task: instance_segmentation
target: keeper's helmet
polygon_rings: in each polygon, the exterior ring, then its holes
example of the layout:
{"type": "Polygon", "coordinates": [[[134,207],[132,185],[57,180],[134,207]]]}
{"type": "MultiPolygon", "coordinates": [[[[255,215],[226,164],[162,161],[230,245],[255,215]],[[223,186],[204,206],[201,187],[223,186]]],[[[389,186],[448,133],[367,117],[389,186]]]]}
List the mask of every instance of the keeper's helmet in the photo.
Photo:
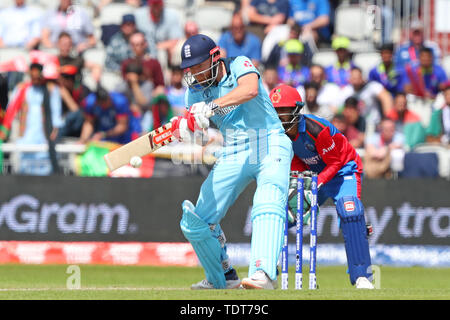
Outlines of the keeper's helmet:
{"type": "Polygon", "coordinates": [[[180,67],[185,70],[185,75],[184,77],[187,84],[192,89],[200,91],[205,89],[213,85],[217,78],[219,67],[220,49],[210,37],[202,34],[197,34],[187,39],[182,46],[181,55],[182,62],[180,67]],[[209,59],[211,64],[206,68],[194,74],[191,72],[190,68],[203,62],[209,59]],[[202,81],[197,81],[195,78],[203,74],[207,74],[210,70],[210,75],[205,79],[200,80],[202,81]]]}
{"type": "Polygon", "coordinates": [[[304,103],[298,91],[294,88],[288,85],[282,84],[272,89],[269,95],[271,101],[275,109],[278,109],[277,112],[280,119],[286,116],[290,116],[287,121],[282,120],[283,127],[287,133],[295,124],[299,122],[302,116],[301,110],[304,106],[304,103]],[[281,110],[282,107],[284,112],[284,110],[290,110],[290,112],[282,113],[281,110]]]}

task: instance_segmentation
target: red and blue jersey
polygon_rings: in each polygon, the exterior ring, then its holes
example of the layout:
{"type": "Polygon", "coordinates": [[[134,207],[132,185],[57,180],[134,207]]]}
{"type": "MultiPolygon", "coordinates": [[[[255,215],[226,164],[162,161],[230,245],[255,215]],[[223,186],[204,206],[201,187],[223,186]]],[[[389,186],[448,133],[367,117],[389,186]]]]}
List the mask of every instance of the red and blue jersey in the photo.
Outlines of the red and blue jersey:
{"type": "Polygon", "coordinates": [[[327,120],[309,114],[303,115],[299,123],[297,136],[293,142],[294,157],[291,166],[291,170],[301,171],[310,170],[318,173],[318,184],[325,184],[331,180],[336,176],[343,176],[355,173],[361,174],[363,171],[361,159],[355,150],[342,133],[341,133],[327,120]]]}

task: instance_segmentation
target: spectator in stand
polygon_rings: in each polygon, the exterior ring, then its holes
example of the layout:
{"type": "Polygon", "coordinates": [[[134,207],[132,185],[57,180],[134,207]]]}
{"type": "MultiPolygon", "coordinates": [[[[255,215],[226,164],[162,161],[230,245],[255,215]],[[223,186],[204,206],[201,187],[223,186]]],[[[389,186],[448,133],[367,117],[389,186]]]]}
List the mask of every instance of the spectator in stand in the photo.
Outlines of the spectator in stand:
{"type": "Polygon", "coordinates": [[[132,57],[132,50],[129,44],[129,39],[131,35],[137,31],[134,15],[130,14],[125,14],[122,18],[121,26],[119,31],[112,36],[108,45],[106,48],[106,55],[105,66],[107,70],[115,72],[120,72],[120,68],[123,61],[132,57]]]}
{"type": "Polygon", "coordinates": [[[413,20],[410,25],[410,30],[409,41],[402,45],[398,47],[395,53],[394,62],[395,66],[399,68],[405,68],[409,65],[418,63],[420,50],[425,47],[431,49],[433,53],[434,64],[439,64],[441,57],[441,52],[438,44],[434,42],[430,41],[424,39],[423,23],[419,20],[413,20]]]}
{"type": "Polygon", "coordinates": [[[127,77],[126,74],[127,66],[132,63],[137,64],[142,66],[142,73],[144,81],[149,81],[152,85],[152,91],[151,96],[155,96],[164,93],[165,89],[164,86],[165,86],[163,74],[161,66],[158,60],[151,58],[147,51],[148,45],[146,38],[144,34],[140,32],[135,32],[130,38],[129,42],[133,52],[133,58],[128,59],[123,62],[121,68],[123,77],[126,81],[127,77]]]}
{"type": "Polygon", "coordinates": [[[59,138],[70,137],[80,138],[81,130],[84,120],[83,113],[81,107],[82,101],[90,94],[90,90],[82,84],[76,84],[76,76],[78,73],[77,67],[72,65],[65,65],[60,68],[59,86],[62,102],[64,124],[59,131],[59,138]]]}
{"type": "Polygon", "coordinates": [[[355,127],[362,136],[359,142],[364,143],[365,138],[366,124],[365,119],[361,115],[359,111],[358,104],[359,106],[359,100],[355,97],[350,97],[345,100],[344,107],[342,113],[344,116],[348,125],[355,127]]]}
{"type": "Polygon", "coordinates": [[[178,43],[179,39],[183,37],[183,31],[178,14],[173,10],[164,6],[164,0],[148,0],[148,6],[137,9],[135,13],[137,28],[145,34],[148,43],[150,54],[153,58],[158,57],[158,50],[161,50],[167,53],[168,63],[171,59],[171,53],[173,49],[178,43]]]}
{"type": "MultiPolygon", "coordinates": [[[[281,64],[283,65],[287,63],[287,54],[284,49],[284,46],[287,41],[291,39],[299,40],[301,32],[301,27],[295,24],[290,27],[288,38],[276,44],[272,49],[265,63],[266,66],[277,66],[281,64]]],[[[308,43],[306,42],[302,42],[304,47],[304,51],[302,54],[302,63],[307,66],[310,66],[312,62],[313,53],[308,43]]]]}
{"type": "Polygon", "coordinates": [[[290,12],[289,0],[252,0],[248,8],[247,14],[250,22],[250,27],[260,39],[262,41],[265,35],[272,30],[275,26],[279,25],[284,24],[290,12]]]}
{"type": "Polygon", "coordinates": [[[196,22],[192,21],[188,21],[185,23],[184,30],[184,37],[180,39],[177,43],[177,44],[172,51],[171,57],[170,64],[173,67],[182,65],[181,64],[181,57],[180,53],[182,49],[182,46],[186,40],[190,37],[198,34],[199,32],[198,26],[196,22]]]}
{"type": "Polygon", "coordinates": [[[269,66],[270,67],[265,68],[262,77],[263,85],[267,92],[269,92],[274,88],[280,84],[280,80],[279,80],[277,68],[269,66]]]}
{"type": "Polygon", "coordinates": [[[261,41],[256,35],[246,30],[246,27],[240,13],[237,13],[233,15],[231,22],[230,30],[222,34],[218,42],[221,52],[221,57],[228,57],[245,56],[251,59],[252,63],[257,67],[261,60],[261,41]]]}
{"type": "Polygon", "coordinates": [[[318,104],[322,106],[326,106],[333,114],[337,113],[340,106],[337,101],[336,97],[338,97],[340,93],[340,88],[335,84],[327,81],[325,71],[323,67],[319,65],[315,64],[310,67],[310,82],[315,83],[318,87],[318,93],[317,100],[318,104]]]}
{"type": "Polygon", "coordinates": [[[302,54],[304,51],[304,47],[301,41],[295,39],[291,39],[285,42],[284,49],[286,52],[288,57],[288,61],[287,65],[282,66],[278,67],[278,75],[281,83],[287,84],[296,88],[302,85],[309,80],[310,74],[309,68],[303,65],[302,64],[302,54]]]}
{"type": "Polygon", "coordinates": [[[367,139],[366,143],[364,159],[364,174],[369,178],[391,178],[392,176],[391,166],[392,158],[391,153],[397,149],[402,150],[404,145],[404,136],[396,130],[394,121],[390,119],[386,118],[381,121],[379,133],[376,133],[367,139]]]}
{"type": "Polygon", "coordinates": [[[448,83],[444,89],[444,96],[445,102],[443,107],[442,108],[442,131],[441,142],[445,144],[450,144],[450,83],[448,83]]]}
{"type": "Polygon", "coordinates": [[[125,68],[125,81],[118,85],[116,91],[126,96],[130,104],[130,110],[133,115],[140,120],[142,129],[149,126],[142,126],[142,120],[147,117],[144,116],[150,109],[154,86],[152,82],[144,76],[142,65],[138,61],[134,61],[127,64],[125,68]]]}
{"type": "Polygon", "coordinates": [[[171,72],[170,85],[166,88],[166,94],[167,98],[174,112],[174,116],[184,116],[187,111],[184,98],[185,96],[186,88],[183,84],[183,79],[184,73],[182,69],[178,67],[172,67],[171,72]]]}
{"type": "Polygon", "coordinates": [[[130,124],[131,113],[129,107],[129,103],[126,97],[120,93],[114,92],[109,93],[100,86],[96,92],[87,96],[83,103],[85,119],[83,125],[79,142],[84,144],[90,141],[109,141],[124,144],[130,142],[132,138],[132,134],[130,124]]]}
{"type": "Polygon", "coordinates": [[[403,69],[396,67],[393,61],[393,55],[394,47],[393,43],[383,44],[380,50],[381,63],[372,69],[369,74],[368,81],[375,81],[380,83],[390,92],[393,97],[399,92],[403,91],[403,69]]]}
{"type": "Polygon", "coordinates": [[[429,48],[421,48],[419,55],[419,63],[409,66],[405,66],[404,79],[403,78],[405,92],[423,98],[434,99],[439,92],[443,89],[444,84],[447,80],[446,74],[443,68],[439,65],[434,63],[433,54],[433,50],[429,48]]]}
{"type": "MultiPolygon", "coordinates": [[[[17,144],[47,144],[48,138],[55,141],[58,135],[58,130],[63,126],[61,96],[58,86],[54,83],[45,79],[43,75],[43,65],[35,62],[30,65],[29,73],[30,77],[30,84],[22,84],[27,87],[21,106],[19,133],[20,138],[17,140],[17,144]],[[45,123],[46,114],[45,107],[46,96],[48,96],[49,109],[51,120],[51,132],[47,137],[45,123]]],[[[47,175],[51,173],[52,169],[49,159],[49,152],[34,152],[21,154],[19,172],[23,174],[42,175],[47,175]]]]}
{"type": "Polygon", "coordinates": [[[382,118],[386,116],[393,106],[393,99],[391,95],[380,83],[372,81],[370,82],[366,82],[363,77],[361,69],[355,67],[351,69],[349,84],[342,89],[341,94],[341,101],[354,95],[359,101],[358,106],[360,114],[365,118],[366,124],[366,135],[371,135],[382,118]]]}
{"type": "Polygon", "coordinates": [[[328,42],[330,37],[330,32],[329,28],[330,20],[330,6],[328,0],[290,0],[290,23],[295,23],[302,27],[302,38],[313,37],[316,43],[319,42],[328,42]]]}
{"type": "Polygon", "coordinates": [[[347,120],[343,114],[336,114],[332,119],[332,124],[347,138],[349,142],[355,149],[364,147],[363,146],[364,140],[364,134],[359,131],[353,126],[348,123],[347,120]]]}
{"type": "Polygon", "coordinates": [[[304,113],[308,114],[312,114],[319,117],[323,118],[329,121],[331,121],[334,115],[332,111],[328,107],[327,105],[320,105],[317,100],[319,88],[319,84],[311,82],[307,82],[304,86],[306,99],[305,100],[306,104],[304,108],[304,113]]]}
{"type": "Polygon", "coordinates": [[[409,148],[409,149],[413,149],[417,144],[424,143],[426,138],[426,134],[425,129],[422,124],[419,115],[408,109],[408,101],[405,92],[398,92],[395,97],[394,102],[394,106],[392,110],[387,114],[387,117],[394,121],[396,125],[396,130],[403,134],[405,138],[405,146],[409,148]]]}
{"type": "Polygon", "coordinates": [[[63,32],[70,34],[76,51],[81,53],[88,49],[96,46],[97,41],[94,35],[94,26],[87,12],[80,6],[75,6],[72,0],[60,0],[60,3],[57,9],[49,11],[43,20],[42,37],[42,45],[46,48],[51,48],[56,47],[60,33],[63,32]]]}
{"type": "Polygon", "coordinates": [[[26,5],[26,0],[15,0],[15,5],[4,9],[0,11],[0,48],[9,47],[20,47],[29,50],[34,49],[40,44],[41,28],[40,22],[41,18],[39,12],[33,8],[26,5]]]}
{"type": "Polygon", "coordinates": [[[78,53],[74,49],[72,38],[70,34],[64,31],[59,34],[57,46],[59,51],[58,58],[61,66],[70,65],[75,66],[77,70],[76,80],[76,86],[80,85],[82,81],[82,71],[84,68],[90,71],[94,80],[99,81],[102,71],[102,67],[94,62],[89,61],[85,61],[83,57],[78,53]]]}
{"type": "Polygon", "coordinates": [[[325,71],[326,73],[328,82],[334,83],[341,87],[343,87],[349,84],[350,73],[351,69],[355,66],[352,60],[352,54],[349,50],[350,44],[350,40],[346,37],[336,37],[332,42],[332,47],[335,51],[337,56],[337,62],[333,65],[327,67],[325,71]]]}
{"type": "MultiPolygon", "coordinates": [[[[101,11],[102,8],[111,3],[125,3],[134,7],[138,8],[145,5],[146,4],[146,0],[100,0],[97,6],[96,5],[97,10],[101,11]]],[[[94,6],[96,2],[97,3],[96,1],[94,4],[94,6]]]]}

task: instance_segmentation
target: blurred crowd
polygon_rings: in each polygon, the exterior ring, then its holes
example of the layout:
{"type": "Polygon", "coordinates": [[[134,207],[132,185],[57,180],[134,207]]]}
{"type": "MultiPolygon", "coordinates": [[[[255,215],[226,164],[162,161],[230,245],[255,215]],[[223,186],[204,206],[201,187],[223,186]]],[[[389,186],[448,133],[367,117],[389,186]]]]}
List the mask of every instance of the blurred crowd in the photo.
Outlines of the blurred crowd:
{"type": "MultiPolygon", "coordinates": [[[[25,72],[16,64],[0,65],[0,140],[6,141],[11,138],[13,120],[18,119],[17,144],[37,144],[75,141],[83,144],[94,141],[108,141],[123,144],[166,123],[174,116],[185,113],[184,94],[186,89],[180,64],[180,48],[185,39],[200,32],[199,22],[187,18],[182,25],[177,13],[162,0],[94,1],[94,17],[74,0],[58,0],[59,4],[47,12],[38,11],[25,0],[14,0],[12,5],[0,10],[0,48],[24,48],[33,53],[25,72]],[[92,19],[113,2],[122,2],[134,7],[133,11],[122,15],[119,24],[101,25],[101,33],[96,32],[92,19]],[[107,57],[103,65],[85,59],[85,53],[96,47],[103,47],[107,57]],[[101,79],[104,72],[115,73],[123,78],[113,89],[107,89],[101,79]],[[83,80],[87,73],[95,80],[95,87],[88,87],[83,80]]],[[[384,37],[378,48],[379,63],[366,73],[365,67],[355,64],[352,40],[334,32],[334,12],[340,1],[318,0],[244,0],[227,2],[234,8],[230,23],[216,38],[223,57],[246,55],[261,71],[264,85],[268,91],[282,82],[296,87],[306,104],[303,111],[328,119],[347,137],[353,146],[364,153],[365,174],[369,177],[390,177],[396,162],[402,162],[405,153],[424,143],[433,143],[448,146],[450,139],[450,83],[441,62],[443,58],[439,46],[424,38],[424,26],[421,20],[411,18],[409,33],[404,42],[394,44],[389,37],[384,37]],[[327,65],[316,63],[314,55],[325,50],[334,51],[336,59],[334,63],[327,65]],[[264,55],[263,44],[275,39],[268,51],[264,55]]],[[[36,159],[50,157],[47,153],[37,153],[24,156],[36,159]]],[[[33,170],[30,174],[42,174],[47,171],[33,170]]]]}

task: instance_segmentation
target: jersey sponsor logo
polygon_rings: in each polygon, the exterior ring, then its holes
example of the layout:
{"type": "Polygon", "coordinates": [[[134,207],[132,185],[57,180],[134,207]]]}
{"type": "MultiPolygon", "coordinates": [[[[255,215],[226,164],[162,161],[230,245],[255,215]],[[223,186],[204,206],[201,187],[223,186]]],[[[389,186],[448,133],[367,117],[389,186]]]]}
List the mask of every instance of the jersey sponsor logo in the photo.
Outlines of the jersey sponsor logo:
{"type": "Polygon", "coordinates": [[[318,164],[321,160],[321,159],[320,155],[315,155],[315,156],[303,159],[304,162],[308,165],[313,165],[318,164]]]}
{"type": "Polygon", "coordinates": [[[238,107],[240,105],[232,105],[234,106],[222,107],[224,108],[219,108],[215,111],[215,115],[219,115],[224,116],[232,111],[238,107]]]}
{"type": "Polygon", "coordinates": [[[330,147],[326,148],[325,147],[322,151],[322,154],[325,155],[325,154],[333,149],[334,149],[335,145],[335,144],[334,140],[332,144],[330,147]]]}
{"type": "Polygon", "coordinates": [[[355,209],[355,203],[352,201],[346,201],[348,202],[344,202],[344,207],[346,211],[354,211],[355,209]]]}
{"type": "Polygon", "coordinates": [[[253,67],[252,63],[250,61],[246,61],[242,64],[246,67],[253,67]]]}
{"type": "Polygon", "coordinates": [[[190,46],[188,43],[186,46],[185,44],[184,51],[185,57],[187,58],[191,57],[191,51],[190,46]]]}
{"type": "Polygon", "coordinates": [[[305,148],[310,151],[313,152],[315,151],[315,149],[314,145],[309,143],[305,143],[305,148]]]}

